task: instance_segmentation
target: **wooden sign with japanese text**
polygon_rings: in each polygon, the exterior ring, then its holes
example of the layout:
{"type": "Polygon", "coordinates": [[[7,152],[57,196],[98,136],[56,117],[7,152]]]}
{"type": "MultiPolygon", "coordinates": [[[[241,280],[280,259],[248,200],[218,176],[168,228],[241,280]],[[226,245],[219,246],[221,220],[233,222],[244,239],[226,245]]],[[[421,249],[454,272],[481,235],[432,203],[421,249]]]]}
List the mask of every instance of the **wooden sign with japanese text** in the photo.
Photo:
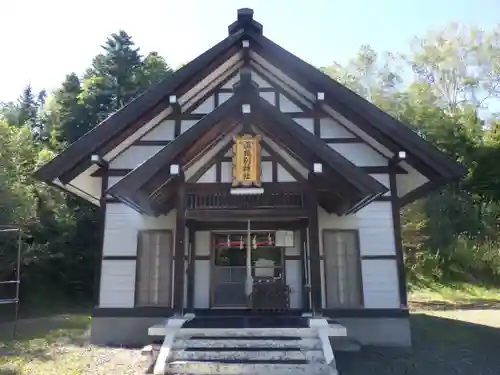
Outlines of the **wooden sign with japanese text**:
{"type": "Polygon", "coordinates": [[[233,152],[233,175],[232,186],[239,186],[248,187],[253,186],[260,186],[261,182],[261,149],[260,145],[261,135],[251,135],[248,134],[234,137],[233,152]]]}

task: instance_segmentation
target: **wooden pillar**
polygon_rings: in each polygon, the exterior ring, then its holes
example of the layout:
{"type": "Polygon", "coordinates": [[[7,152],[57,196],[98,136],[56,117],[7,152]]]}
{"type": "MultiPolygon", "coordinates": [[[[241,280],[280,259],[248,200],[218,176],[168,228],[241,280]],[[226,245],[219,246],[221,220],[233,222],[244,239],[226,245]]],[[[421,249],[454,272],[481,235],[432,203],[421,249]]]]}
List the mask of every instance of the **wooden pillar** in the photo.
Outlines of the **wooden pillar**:
{"type": "Polygon", "coordinates": [[[100,295],[101,277],[104,241],[106,218],[107,200],[106,194],[109,183],[109,166],[106,164],[101,167],[102,171],[101,184],[101,191],[99,213],[99,243],[95,253],[94,260],[95,264],[94,273],[94,301],[95,307],[99,307],[100,303],[100,295]]]}
{"type": "Polygon", "coordinates": [[[402,307],[408,307],[407,294],[406,274],[404,262],[400,214],[400,201],[398,194],[396,176],[396,165],[390,165],[389,180],[391,195],[391,202],[393,225],[396,254],[396,258],[398,271],[398,278],[400,302],[402,307]]]}
{"type": "Polygon", "coordinates": [[[313,313],[317,313],[321,311],[322,307],[321,272],[321,268],[319,246],[318,210],[318,205],[316,197],[313,191],[308,191],[306,197],[307,201],[308,219],[309,250],[310,257],[311,293],[311,309],[313,313]]]}
{"type": "Polygon", "coordinates": [[[194,291],[195,263],[196,245],[195,241],[196,235],[195,227],[191,225],[188,228],[188,236],[189,240],[188,244],[189,248],[188,254],[187,277],[187,312],[194,312],[194,291]]]}
{"type": "Polygon", "coordinates": [[[309,297],[309,289],[306,285],[308,281],[308,269],[309,265],[305,263],[309,260],[306,253],[307,241],[307,231],[306,227],[300,228],[300,256],[302,268],[302,308],[306,311],[310,311],[311,309],[309,297]]]}
{"type": "Polygon", "coordinates": [[[184,307],[184,290],[185,268],[185,233],[186,217],[185,208],[186,198],[184,176],[179,176],[180,182],[177,188],[176,217],[175,242],[174,247],[174,289],[173,309],[175,314],[182,315],[184,307]]]}

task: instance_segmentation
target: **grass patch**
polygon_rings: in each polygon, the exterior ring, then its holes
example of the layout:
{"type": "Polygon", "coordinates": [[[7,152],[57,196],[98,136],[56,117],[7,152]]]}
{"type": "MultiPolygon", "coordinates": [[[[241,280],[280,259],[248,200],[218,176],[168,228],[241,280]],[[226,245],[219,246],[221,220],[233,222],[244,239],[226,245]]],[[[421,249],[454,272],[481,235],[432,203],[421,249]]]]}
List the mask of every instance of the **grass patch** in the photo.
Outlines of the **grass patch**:
{"type": "Polygon", "coordinates": [[[409,295],[410,307],[417,309],[432,310],[441,309],[445,310],[450,309],[500,309],[500,288],[490,287],[481,285],[459,282],[443,284],[429,281],[418,285],[410,285],[409,290],[409,295]]]}

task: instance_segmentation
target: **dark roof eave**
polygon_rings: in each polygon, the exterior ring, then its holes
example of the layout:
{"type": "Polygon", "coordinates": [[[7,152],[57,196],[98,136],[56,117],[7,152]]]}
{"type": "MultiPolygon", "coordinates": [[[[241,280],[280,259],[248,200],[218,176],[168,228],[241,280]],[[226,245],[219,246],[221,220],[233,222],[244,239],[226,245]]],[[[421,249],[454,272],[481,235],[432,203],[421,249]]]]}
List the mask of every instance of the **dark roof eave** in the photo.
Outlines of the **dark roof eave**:
{"type": "Polygon", "coordinates": [[[119,133],[136,121],[145,112],[159,104],[161,100],[189,81],[195,74],[205,69],[213,60],[236,44],[244,36],[242,31],[229,36],[175,72],[169,77],[158,83],[112,114],[73,143],[65,150],[40,168],[33,174],[36,179],[47,182],[59,177],[76,166],[87,158],[90,164],[90,155],[95,152],[119,133]]]}
{"type": "MultiPolygon", "coordinates": [[[[286,57],[287,62],[302,72],[304,77],[319,87],[325,92],[325,102],[334,99],[347,107],[355,107],[351,108],[362,116],[369,116],[369,121],[375,128],[397,144],[404,150],[415,155],[443,176],[450,179],[462,177],[466,174],[465,168],[459,163],[451,159],[405,125],[349,89],[331,78],[314,67],[267,38],[254,32],[249,32],[250,38],[268,52],[281,54],[286,57]]],[[[284,64],[285,68],[290,65],[284,64]]]]}
{"type": "Polygon", "coordinates": [[[364,195],[381,194],[388,192],[387,188],[368,174],[331,148],[323,141],[303,128],[285,114],[280,111],[275,107],[257,95],[253,96],[253,102],[268,115],[288,129],[290,133],[326,163],[334,170],[340,173],[347,181],[364,195]]]}

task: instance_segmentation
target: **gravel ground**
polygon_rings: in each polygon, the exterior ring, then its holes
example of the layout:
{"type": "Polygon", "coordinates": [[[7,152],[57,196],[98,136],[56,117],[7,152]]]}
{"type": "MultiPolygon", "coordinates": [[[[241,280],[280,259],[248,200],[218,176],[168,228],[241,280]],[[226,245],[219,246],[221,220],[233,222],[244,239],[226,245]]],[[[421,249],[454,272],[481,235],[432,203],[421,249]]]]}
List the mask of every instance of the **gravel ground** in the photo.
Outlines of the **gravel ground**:
{"type": "Polygon", "coordinates": [[[337,353],[337,364],[341,375],[457,375],[465,374],[470,375],[500,375],[500,310],[456,310],[454,311],[430,311],[413,313],[411,318],[412,326],[413,349],[378,348],[364,347],[360,353],[337,353]]]}
{"type": "MultiPolygon", "coordinates": [[[[336,353],[338,367],[342,375],[491,375],[500,375],[500,310],[461,310],[416,312],[411,315],[414,345],[412,349],[376,348],[366,347],[357,353],[336,353]]],[[[87,332],[82,334],[82,330],[88,322],[88,316],[76,323],[72,317],[43,319],[34,319],[31,326],[26,323],[25,331],[31,333],[29,337],[15,345],[0,343],[0,375],[19,375],[23,374],[42,375],[119,375],[144,374],[151,361],[142,357],[138,349],[114,348],[99,348],[87,344],[87,332]],[[41,338],[34,327],[35,323],[52,333],[41,338]]]]}

